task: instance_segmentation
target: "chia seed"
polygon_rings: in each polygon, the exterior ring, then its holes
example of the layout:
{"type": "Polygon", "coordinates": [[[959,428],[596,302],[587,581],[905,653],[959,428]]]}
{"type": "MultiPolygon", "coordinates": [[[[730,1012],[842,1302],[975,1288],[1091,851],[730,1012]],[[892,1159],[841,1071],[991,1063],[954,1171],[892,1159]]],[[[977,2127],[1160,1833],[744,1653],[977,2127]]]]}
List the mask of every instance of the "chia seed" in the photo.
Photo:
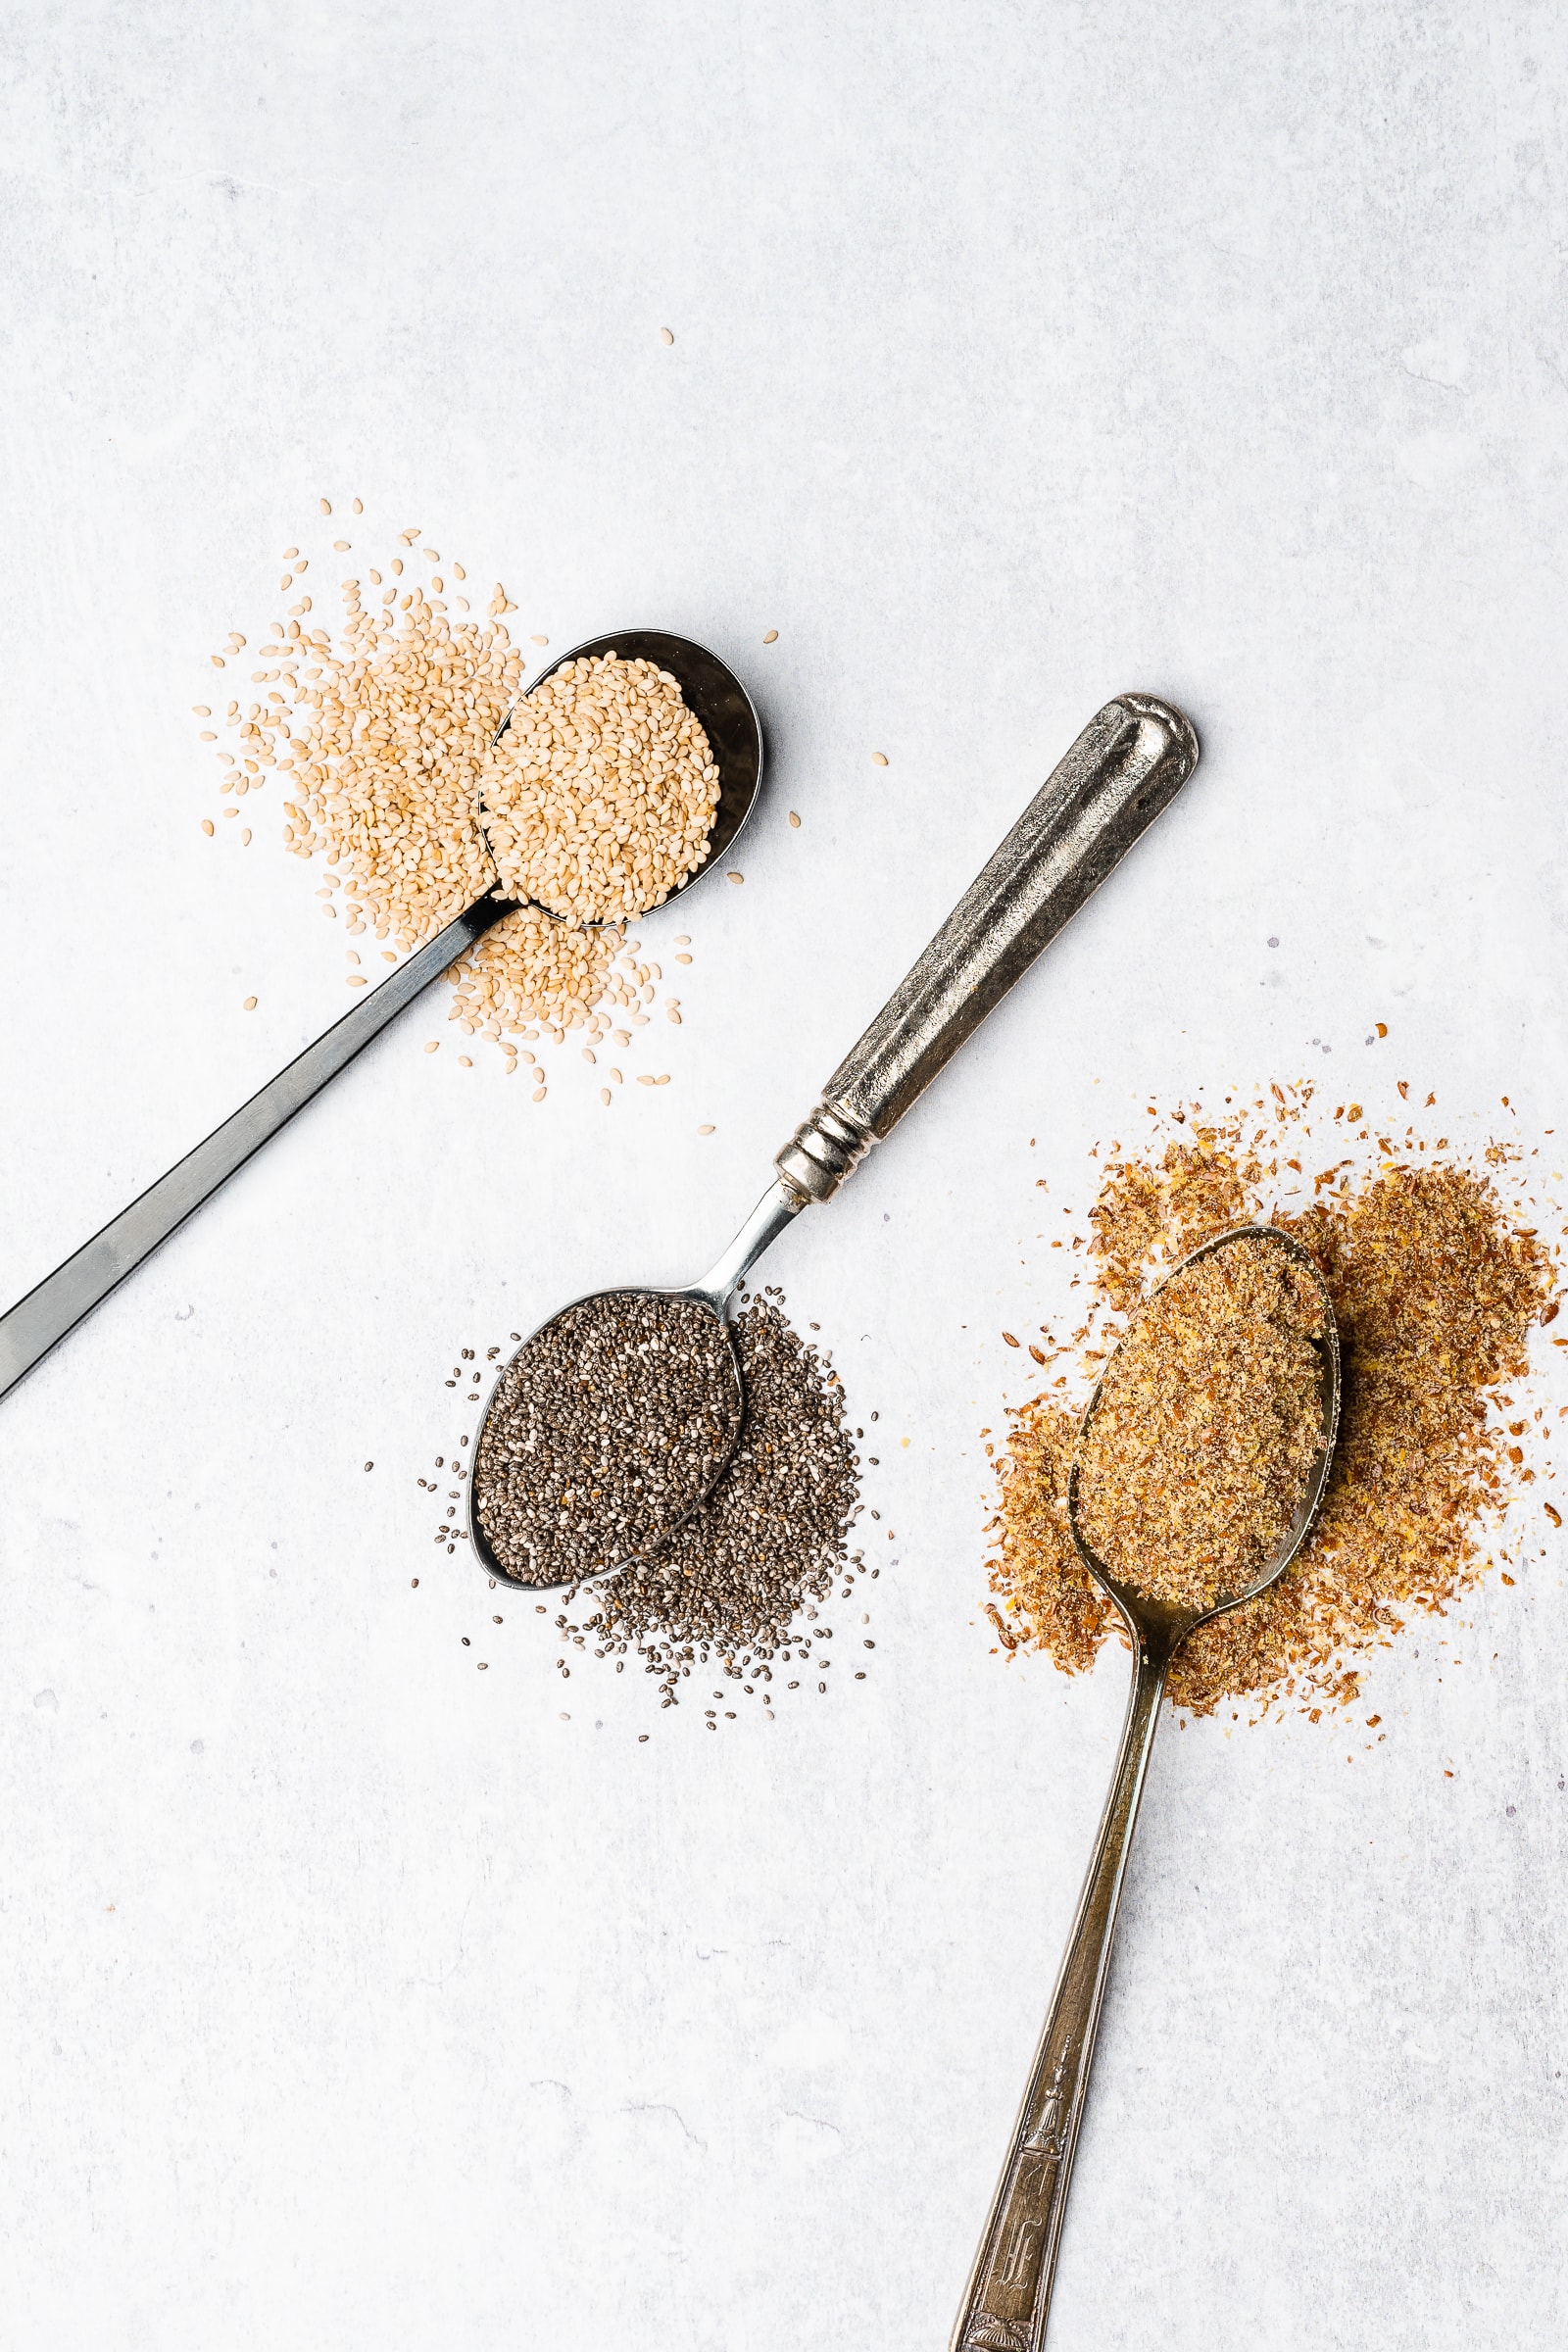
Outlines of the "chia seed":
{"type": "Polygon", "coordinates": [[[730,1340],[712,1311],[696,1302],[653,1293],[605,1293],[564,1310],[520,1348],[501,1376],[484,1422],[474,1463],[474,1514],[502,1571],[523,1586],[574,1582],[605,1571],[665,1539],[711,1485],[734,1446],[743,1411],[730,1340]]]}

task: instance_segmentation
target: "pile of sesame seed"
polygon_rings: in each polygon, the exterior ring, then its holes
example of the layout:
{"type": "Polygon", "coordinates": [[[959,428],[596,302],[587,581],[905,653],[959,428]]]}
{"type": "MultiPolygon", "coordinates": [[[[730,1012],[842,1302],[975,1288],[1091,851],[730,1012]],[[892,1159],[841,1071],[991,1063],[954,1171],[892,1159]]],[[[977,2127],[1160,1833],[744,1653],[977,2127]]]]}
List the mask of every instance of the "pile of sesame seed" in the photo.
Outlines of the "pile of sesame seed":
{"type": "Polygon", "coordinates": [[[1401,1148],[1351,1104],[1333,1113],[1334,1161],[1314,1177],[1301,1156],[1313,1133],[1310,1088],[1274,1089],[1206,1123],[1199,1103],[1182,1106],[1169,1145],[1124,1155],[1113,1143],[1091,1218],[1092,1309],[1054,1353],[1031,1348],[1050,1385],[1014,1409],[995,1465],[1000,1485],[989,1615],[1005,1653],[1041,1648],[1065,1672],[1083,1671],[1120,1622],[1079,1562],[1066,1525],[1066,1481],[1078,1436],[1074,1392],[1086,1393],[1116,1335],[1115,1323],[1173,1261],[1229,1225],[1270,1218],[1307,1246],[1324,1276],[1341,1333],[1343,1383],[1340,1434],[1322,1511],[1311,1538],[1279,1581],[1254,1600],[1200,1628],[1176,1656],[1168,1688],[1174,1705],[1200,1715],[1242,1697],[1266,1711],[1294,1703],[1313,1717],[1356,1699],[1366,1653],[1391,1642],[1417,1613],[1444,1612],[1491,1567],[1516,1558],[1497,1540],[1527,1527],[1554,1541],[1562,1514],[1530,1491],[1549,1475],[1550,1406],[1530,1396],[1529,1331],[1556,1319],[1555,1258],[1538,1229],[1533,1199],[1508,1206],[1497,1187],[1518,1149],[1493,1141],[1472,1164],[1406,1129],[1401,1148]]]}
{"type": "Polygon", "coordinates": [[[612,652],[567,662],[514,707],[510,723],[486,761],[480,781],[485,827],[508,895],[536,902],[576,926],[635,917],[662,902],[705,860],[720,783],[706,732],[685,703],[678,680],[646,660],[626,660],[612,652]]]}
{"type": "Polygon", "coordinates": [[[604,1293],[562,1311],[520,1348],[502,1373],[476,1447],[473,1474],[474,1513],[501,1568],[518,1582],[537,1586],[580,1580],[616,1565],[663,1538],[708,1490],[736,1441],[743,1405],[725,1327],[708,1306],[656,1293],[604,1293]]]}
{"type": "Polygon", "coordinates": [[[1238,1240],[1184,1266],[1135,1310],[1126,1336],[1107,1371],[1082,1444],[1078,1518],[1087,1543],[1117,1579],[1147,1596],[1185,1609],[1206,1610],[1257,1581],[1284,1548],[1319,1452],[1321,1430],[1323,1302],[1320,1288],[1296,1256],[1270,1242],[1238,1240]]]}
{"type": "MultiPolygon", "coordinates": [[[[195,705],[202,740],[216,748],[224,818],[250,817],[252,796],[281,784],[284,849],[316,866],[322,914],[390,965],[497,886],[497,872],[479,821],[482,784],[520,776],[517,754],[492,755],[496,734],[510,709],[514,715],[502,744],[534,740],[533,700],[521,695],[526,660],[505,625],[514,606],[498,584],[482,619],[471,615],[463,569],[408,528],[382,565],[349,570],[353,539],[335,538],[341,611],[336,620],[318,611],[309,556],[291,545],[278,585],[295,598],[253,650],[238,630],[210,659],[218,671],[249,669],[250,696],[195,705]]],[[[589,1063],[607,1041],[626,1052],[649,1022],[659,967],[642,963],[619,927],[582,928],[610,912],[624,918],[658,903],[705,857],[718,782],[705,735],[661,673],[643,664],[579,664],[538,689],[564,753],[575,692],[588,696],[593,717],[542,813],[532,813],[520,889],[538,882],[565,921],[526,905],[490,929],[448,972],[455,991],[450,1016],[465,1033],[498,1043],[511,1070],[533,1068],[535,1101],[545,1100],[544,1073],[531,1048],[584,1031],[589,1063]],[[581,762],[609,759],[609,709],[617,714],[608,803],[583,799],[581,762]],[[612,803],[615,856],[592,859],[593,828],[612,803]]],[[[360,947],[348,947],[348,987],[368,986],[360,947]]],[[[629,1073],[617,1065],[597,1082],[607,1106],[629,1073]]],[[[660,1008],[667,1025],[681,1025],[681,998],[667,993],[660,1008]]],[[[676,961],[690,965],[690,938],[681,937],[676,961]]],[[[653,1071],[641,1082],[668,1085],[670,1073],[653,1071]]]]}

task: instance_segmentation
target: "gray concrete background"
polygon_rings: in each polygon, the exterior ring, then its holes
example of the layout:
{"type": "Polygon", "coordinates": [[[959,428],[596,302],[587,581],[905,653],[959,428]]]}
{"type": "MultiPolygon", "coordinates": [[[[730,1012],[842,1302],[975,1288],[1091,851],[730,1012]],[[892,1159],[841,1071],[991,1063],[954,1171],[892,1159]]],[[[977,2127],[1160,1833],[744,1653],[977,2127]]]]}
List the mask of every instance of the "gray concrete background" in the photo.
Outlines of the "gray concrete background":
{"type": "MultiPolygon", "coordinates": [[[[343,945],[262,813],[252,849],[199,835],[213,783],[190,717],[222,632],[272,616],[276,559],[327,497],[366,500],[360,544],[411,524],[554,641],[645,621],[710,640],[757,691],[775,762],[739,891],[715,882],[642,936],[697,939],[668,1086],[602,1112],[572,1054],[540,1108],[488,1058],[459,1070],[436,1001],[416,1011],[2,1409],[0,2334],[25,2352],[549,2345],[745,2352],[944,2345],[1087,1855],[1123,1703],[1120,1661],[1080,1685],[987,1654],[979,1431],[1022,1386],[999,1335],[1057,1309],[1033,1182],[1082,1208],[1088,1149],[1164,1096],[1314,1070],[1387,1116],[1406,1076],[1469,1138],[1515,1102],[1527,1151],[1568,1111],[1562,1014],[1566,31],[1550,7],[988,6],[125,7],[6,15],[3,602],[3,1290],[17,1296],[343,1007],[343,945]],[[416,1479],[448,1437],[448,1363],[605,1278],[689,1271],[734,1227],[815,1088],[1086,716],[1128,684],[1182,700],[1206,756],[1180,807],[838,1202],[780,1246],[774,1276],[837,1348],[858,1416],[879,1407],[885,1524],[870,1680],[714,1736],[590,1662],[562,1685],[540,1621],[513,1607],[474,1674],[490,1595],[428,1543],[416,1479]]],[[[1560,1544],[1446,1630],[1381,1658],[1367,1696],[1391,1735],[1206,1724],[1156,1750],[1062,2262],[1053,2348],[1547,2346],[1564,2327],[1563,1579],[1560,1544]]]]}

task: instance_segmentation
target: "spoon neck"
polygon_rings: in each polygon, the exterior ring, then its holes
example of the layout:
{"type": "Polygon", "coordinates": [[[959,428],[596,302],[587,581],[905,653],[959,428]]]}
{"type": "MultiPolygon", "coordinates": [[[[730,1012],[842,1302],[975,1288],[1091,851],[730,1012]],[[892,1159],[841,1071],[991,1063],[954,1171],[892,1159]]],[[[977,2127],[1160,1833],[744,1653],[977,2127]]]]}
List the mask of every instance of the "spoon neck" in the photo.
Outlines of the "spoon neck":
{"type": "Polygon", "coordinates": [[[721,1315],[730,1297],[764,1252],[807,1204],[801,1194],[782,1178],[770,1186],[737,1234],[710,1270],[698,1282],[690,1286],[685,1295],[705,1302],[721,1315]]]}

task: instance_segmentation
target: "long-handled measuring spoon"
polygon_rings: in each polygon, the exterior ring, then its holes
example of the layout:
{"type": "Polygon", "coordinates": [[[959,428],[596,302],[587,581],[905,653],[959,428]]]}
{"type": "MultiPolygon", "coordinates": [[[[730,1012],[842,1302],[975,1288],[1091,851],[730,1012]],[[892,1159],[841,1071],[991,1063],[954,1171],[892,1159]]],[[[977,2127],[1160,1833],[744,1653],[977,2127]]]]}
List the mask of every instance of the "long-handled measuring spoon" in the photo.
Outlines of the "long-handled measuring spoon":
{"type": "MultiPolygon", "coordinates": [[[[519,902],[489,894],[478,900],[407,959],[206,1139],[0,1318],[0,1396],[4,1395],[351,1061],[418,995],[519,902]]],[[[716,866],[735,841],[755,803],[762,771],[761,730],[747,693],[719,658],[696,643],[664,632],[629,629],[574,647],[532,681],[530,692],[568,661],[617,652],[627,660],[646,659],[673,675],[708,736],[719,770],[720,790],[705,861],[663,902],[666,906],[716,866]]]]}
{"type": "MultiPolygon", "coordinates": [[[[1089,723],[828,1084],[821,1101],[775,1158],[776,1179],[717,1262],[695,1283],[667,1288],[624,1286],[573,1301],[532,1333],[498,1378],[478,1429],[468,1489],[468,1533],[485,1573],[538,1589],[615,1569],[631,1556],[609,1499],[595,1509],[599,1455],[585,1453],[586,1403],[604,1365],[626,1361],[605,1343],[615,1300],[662,1297],[713,1319],[705,1332],[710,1351],[728,1348],[734,1375],[728,1441],[676,1444],[661,1462],[662,1526],[651,1530],[646,1508],[635,1518],[638,1548],[671,1530],[707,1499],[734,1448],[745,1404],[741,1368],[729,1318],[738,1289],[763,1252],[807,1206],[827,1201],[874,1144],[886,1137],[942,1068],[1179,791],[1199,760],[1199,745],[1190,721],[1168,702],[1130,692],[1107,703],[1089,723]],[[557,1462],[593,1463],[593,1476],[564,1480],[547,1514],[529,1491],[553,1441],[557,1462]],[[513,1413],[523,1389],[536,1420],[520,1430],[513,1413]],[[562,1530],[553,1554],[543,1523],[547,1517],[562,1530]],[[527,1520],[526,1544],[514,1532],[527,1520]]],[[[625,1425],[629,1389],[621,1374],[592,1422],[625,1425]]],[[[658,1383],[644,1377],[641,1392],[657,1415],[658,1383]]]]}
{"type": "Polygon", "coordinates": [[[952,2352],[1039,2352],[1043,2345],[1075,2148],[1086,2098],[1126,1864],[1169,1668],[1179,1648],[1199,1626],[1265,1592],[1293,1561],[1316,1520],[1332,1461],[1340,1408],[1340,1350],[1334,1310],[1318,1267],[1298,1242],[1272,1226],[1237,1227],[1212,1239],[1171,1270],[1170,1279],[1197,1260],[1240,1243],[1275,1246],[1300,1263],[1319,1293],[1324,1324],[1315,1346],[1319,1358],[1319,1437],[1291,1528],[1261,1574],[1209,1608],[1181,1608],[1149,1597],[1117,1579],[1085,1539],[1078,1516],[1080,1467],[1087,1436],[1116,1358],[1105,1365],[1086,1411],[1069,1479],[1069,1526],[1078,1556],[1119,1612],[1130,1638],[1134,1666],[1128,1708],[1112,1783],[1053,1998],[1004,2165],[952,2339],[952,2352]]]}

